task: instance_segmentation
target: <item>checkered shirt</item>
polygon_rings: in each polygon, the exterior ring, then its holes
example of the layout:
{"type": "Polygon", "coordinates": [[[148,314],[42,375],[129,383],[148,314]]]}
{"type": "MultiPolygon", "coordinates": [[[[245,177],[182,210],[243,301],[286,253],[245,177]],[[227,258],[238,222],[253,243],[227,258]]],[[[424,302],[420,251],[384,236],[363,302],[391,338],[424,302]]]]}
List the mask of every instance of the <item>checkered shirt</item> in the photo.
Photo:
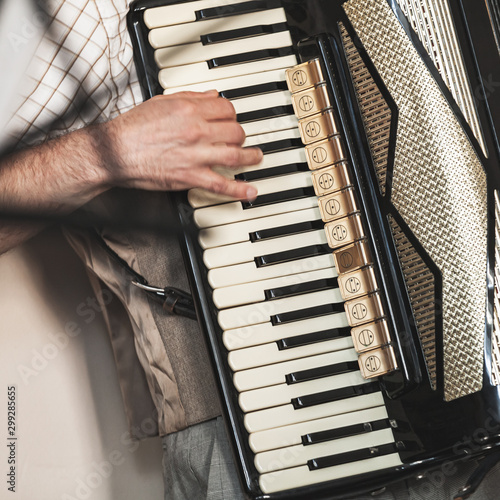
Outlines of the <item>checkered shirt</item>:
{"type": "Polygon", "coordinates": [[[112,118],[141,102],[142,98],[133,62],[132,45],[126,28],[126,14],[129,6],[126,0],[52,0],[44,4],[49,22],[47,32],[38,46],[24,79],[15,112],[6,128],[9,138],[20,147],[30,145],[45,139],[94,123],[112,118]]]}

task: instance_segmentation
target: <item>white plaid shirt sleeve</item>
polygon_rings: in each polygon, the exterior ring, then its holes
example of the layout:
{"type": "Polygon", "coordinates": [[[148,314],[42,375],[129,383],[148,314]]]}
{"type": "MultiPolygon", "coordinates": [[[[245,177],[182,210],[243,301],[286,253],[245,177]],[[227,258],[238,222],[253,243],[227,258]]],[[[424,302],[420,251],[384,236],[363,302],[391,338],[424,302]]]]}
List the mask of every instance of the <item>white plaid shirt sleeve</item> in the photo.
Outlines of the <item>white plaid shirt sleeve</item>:
{"type": "Polygon", "coordinates": [[[132,47],[126,24],[127,0],[55,0],[50,2],[48,30],[37,48],[25,77],[17,102],[16,109],[7,126],[7,136],[20,147],[31,145],[51,137],[94,123],[112,118],[141,102],[142,98],[133,61],[132,47]]]}

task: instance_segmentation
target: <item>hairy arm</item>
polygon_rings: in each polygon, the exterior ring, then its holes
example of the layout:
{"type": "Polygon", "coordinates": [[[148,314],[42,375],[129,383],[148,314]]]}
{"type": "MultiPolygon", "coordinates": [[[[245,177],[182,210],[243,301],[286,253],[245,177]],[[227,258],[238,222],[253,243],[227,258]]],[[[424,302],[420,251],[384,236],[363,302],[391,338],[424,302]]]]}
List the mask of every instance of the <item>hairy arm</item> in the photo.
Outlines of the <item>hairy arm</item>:
{"type": "MultiPolygon", "coordinates": [[[[229,101],[219,98],[214,90],[204,93],[182,93],[170,96],[157,96],[111,121],[79,130],[32,148],[17,152],[0,161],[0,208],[47,212],[65,214],[81,206],[111,187],[129,187],[150,190],[176,190],[200,187],[239,199],[248,199],[256,196],[256,191],[245,183],[227,179],[210,168],[217,165],[237,168],[258,163],[263,156],[259,149],[241,147],[245,138],[243,130],[236,120],[234,109],[229,101]]],[[[4,252],[28,238],[40,229],[36,225],[0,222],[0,252],[4,252]]]]}

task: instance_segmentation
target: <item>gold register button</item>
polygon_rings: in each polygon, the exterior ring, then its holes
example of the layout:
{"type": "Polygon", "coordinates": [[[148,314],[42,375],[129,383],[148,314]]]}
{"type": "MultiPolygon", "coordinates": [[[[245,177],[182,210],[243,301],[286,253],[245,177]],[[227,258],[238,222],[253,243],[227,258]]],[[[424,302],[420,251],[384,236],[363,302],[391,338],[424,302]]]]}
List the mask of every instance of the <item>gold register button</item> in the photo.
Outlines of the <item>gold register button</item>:
{"type": "Polygon", "coordinates": [[[347,159],[346,155],[343,148],[340,136],[334,136],[316,143],[305,146],[306,155],[309,168],[313,170],[331,165],[347,159]]]}
{"type": "Polygon", "coordinates": [[[372,263],[373,262],[367,241],[362,240],[334,252],[333,255],[335,266],[339,274],[349,272],[372,263]]]}
{"type": "Polygon", "coordinates": [[[302,141],[305,146],[306,157],[323,222],[328,244],[334,250],[333,257],[338,277],[338,285],[342,297],[345,301],[344,306],[355,350],[359,353],[358,361],[362,376],[366,379],[377,377],[397,370],[397,361],[390,339],[388,324],[386,320],[369,246],[364,233],[362,219],[338,126],[335,117],[319,59],[315,59],[286,70],[286,78],[295,114],[299,121],[299,129],[302,141]]]}
{"type": "Polygon", "coordinates": [[[312,180],[314,189],[317,196],[321,196],[338,191],[344,188],[352,185],[351,177],[347,163],[343,162],[329,167],[311,172],[312,180]]]}
{"type": "Polygon", "coordinates": [[[316,113],[318,113],[330,107],[330,104],[326,85],[323,84],[316,87],[292,94],[292,103],[295,114],[299,120],[316,113]]]}
{"type": "MultiPolygon", "coordinates": [[[[328,222],[359,211],[359,209],[355,197],[355,192],[353,188],[349,188],[333,194],[322,197],[318,199],[321,217],[324,222],[328,222]]],[[[313,185],[314,183],[314,177],[313,179],[313,185]]]]}
{"type": "Polygon", "coordinates": [[[365,296],[347,301],[344,305],[349,325],[353,327],[379,319],[385,316],[381,301],[380,294],[376,291],[375,293],[365,296]]]}
{"type": "Polygon", "coordinates": [[[397,367],[397,362],[393,347],[389,345],[366,352],[359,355],[358,362],[362,376],[366,379],[383,375],[394,371],[397,367]]]}
{"type": "Polygon", "coordinates": [[[324,228],[326,233],[328,244],[333,249],[352,243],[357,240],[365,237],[361,220],[361,215],[359,213],[325,224],[324,228]]]}
{"type": "Polygon", "coordinates": [[[384,319],[360,326],[351,329],[351,334],[355,350],[359,353],[374,349],[386,344],[390,343],[390,336],[387,321],[384,319]]]}
{"type": "Polygon", "coordinates": [[[375,276],[373,266],[369,266],[346,274],[342,274],[338,276],[338,281],[340,292],[344,300],[348,300],[374,292],[378,290],[378,285],[375,276]]]}
{"type": "Polygon", "coordinates": [[[303,63],[286,70],[286,79],[289,90],[293,93],[315,86],[324,81],[324,79],[320,64],[319,59],[315,59],[310,61],[303,63]]]}
{"type": "Polygon", "coordinates": [[[299,129],[301,136],[302,142],[307,145],[317,141],[319,141],[333,135],[337,135],[340,133],[335,120],[332,110],[327,110],[299,121],[299,129]]]}

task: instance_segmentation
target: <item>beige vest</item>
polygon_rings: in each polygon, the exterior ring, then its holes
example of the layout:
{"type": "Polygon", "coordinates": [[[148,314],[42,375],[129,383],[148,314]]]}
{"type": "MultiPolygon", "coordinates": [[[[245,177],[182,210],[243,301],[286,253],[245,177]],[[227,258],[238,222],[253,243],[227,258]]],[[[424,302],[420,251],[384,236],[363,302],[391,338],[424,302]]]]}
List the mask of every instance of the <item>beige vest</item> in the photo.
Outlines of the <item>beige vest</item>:
{"type": "MultiPolygon", "coordinates": [[[[220,414],[214,379],[204,339],[196,322],[187,318],[168,315],[160,305],[147,297],[144,292],[131,284],[132,276],[121,268],[88,231],[69,229],[65,232],[71,244],[90,269],[91,279],[104,308],[117,364],[120,382],[132,433],[136,438],[154,434],[153,420],[157,422],[159,435],[167,434],[214,417],[220,414]],[[105,286],[113,295],[109,293],[100,291],[105,286]]],[[[176,236],[161,228],[153,230],[103,228],[100,233],[107,244],[150,284],[161,287],[172,286],[189,291],[185,269],[176,236]]],[[[110,216],[120,216],[122,203],[131,204],[143,215],[145,221],[154,219],[156,215],[166,212],[166,195],[162,193],[116,190],[100,197],[93,205],[93,209],[110,216]]]]}

